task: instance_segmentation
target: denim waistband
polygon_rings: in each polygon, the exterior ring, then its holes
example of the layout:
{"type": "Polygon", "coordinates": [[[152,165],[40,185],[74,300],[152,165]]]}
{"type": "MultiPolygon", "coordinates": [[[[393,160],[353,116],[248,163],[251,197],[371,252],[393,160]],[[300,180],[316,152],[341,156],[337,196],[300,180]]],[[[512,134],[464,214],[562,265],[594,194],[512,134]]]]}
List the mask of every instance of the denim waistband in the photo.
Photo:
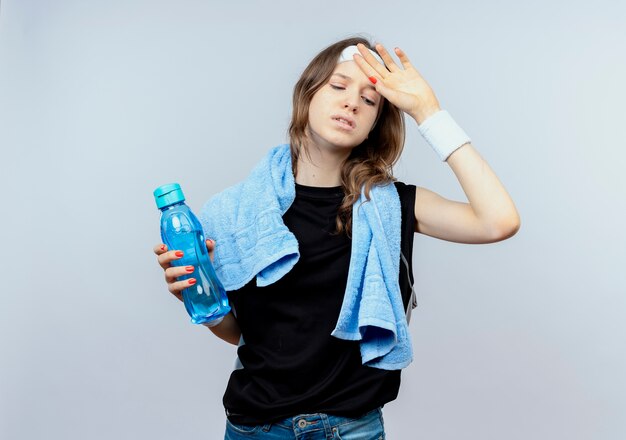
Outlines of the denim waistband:
{"type": "Polygon", "coordinates": [[[358,433],[362,435],[366,434],[371,438],[385,439],[382,411],[380,407],[356,417],[339,416],[322,413],[307,413],[298,415],[267,424],[250,426],[240,425],[227,421],[228,430],[224,439],[239,439],[247,438],[251,435],[256,438],[281,439],[322,439],[326,440],[340,438],[341,434],[351,434],[358,433]]]}

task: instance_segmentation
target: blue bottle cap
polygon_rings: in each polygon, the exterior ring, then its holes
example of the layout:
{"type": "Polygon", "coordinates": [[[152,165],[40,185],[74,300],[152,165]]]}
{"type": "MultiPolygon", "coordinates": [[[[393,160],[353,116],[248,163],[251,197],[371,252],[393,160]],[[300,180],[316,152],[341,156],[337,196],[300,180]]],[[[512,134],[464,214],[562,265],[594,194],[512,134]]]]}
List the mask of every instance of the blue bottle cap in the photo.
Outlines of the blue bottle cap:
{"type": "Polygon", "coordinates": [[[153,192],[157,206],[160,209],[186,200],[179,184],[177,183],[172,183],[170,184],[166,184],[159,187],[153,192]]]}

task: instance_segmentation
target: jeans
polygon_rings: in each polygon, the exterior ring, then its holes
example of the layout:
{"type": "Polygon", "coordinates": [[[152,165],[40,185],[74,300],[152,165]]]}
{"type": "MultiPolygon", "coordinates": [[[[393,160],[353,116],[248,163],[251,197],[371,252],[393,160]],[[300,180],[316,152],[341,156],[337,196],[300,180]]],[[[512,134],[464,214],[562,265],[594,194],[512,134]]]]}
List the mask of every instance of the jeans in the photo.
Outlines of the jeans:
{"type": "Polygon", "coordinates": [[[254,439],[277,440],[289,439],[294,440],[381,440],[385,439],[382,409],[378,408],[357,418],[353,418],[329,415],[321,413],[309,414],[301,414],[294,417],[287,418],[277,422],[254,426],[235,424],[227,420],[224,440],[254,439]]]}

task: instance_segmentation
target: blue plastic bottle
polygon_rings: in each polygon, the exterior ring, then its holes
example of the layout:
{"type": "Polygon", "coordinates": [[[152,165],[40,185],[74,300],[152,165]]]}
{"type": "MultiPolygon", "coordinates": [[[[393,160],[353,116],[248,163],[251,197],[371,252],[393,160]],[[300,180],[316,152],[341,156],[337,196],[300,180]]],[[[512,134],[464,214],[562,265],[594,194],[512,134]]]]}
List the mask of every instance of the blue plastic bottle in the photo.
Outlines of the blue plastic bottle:
{"type": "Polygon", "coordinates": [[[182,258],[172,261],[172,266],[182,266],[193,265],[196,270],[192,273],[178,277],[178,281],[193,278],[197,280],[195,284],[183,290],[182,295],[185,307],[191,318],[192,323],[197,324],[216,325],[231,311],[224,287],[217,277],[209,257],[202,228],[197,218],[185,203],[185,199],[179,184],[174,183],[160,186],[153,192],[157,206],[161,211],[161,236],[164,243],[168,246],[168,250],[181,250],[184,254],[182,258]]]}

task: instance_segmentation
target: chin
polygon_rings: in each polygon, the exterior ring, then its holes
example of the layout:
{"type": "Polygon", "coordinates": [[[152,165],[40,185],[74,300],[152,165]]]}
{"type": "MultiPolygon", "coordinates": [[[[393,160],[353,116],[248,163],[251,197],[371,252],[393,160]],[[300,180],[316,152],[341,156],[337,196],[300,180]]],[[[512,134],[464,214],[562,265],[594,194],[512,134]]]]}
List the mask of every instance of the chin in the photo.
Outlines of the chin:
{"type": "Polygon", "coordinates": [[[312,145],[325,146],[332,149],[338,149],[342,150],[347,149],[351,150],[361,144],[366,138],[360,139],[356,139],[352,137],[345,135],[341,135],[337,136],[335,132],[327,136],[320,136],[320,134],[313,132],[315,133],[309,133],[308,137],[312,145]]]}
{"type": "Polygon", "coordinates": [[[342,137],[336,138],[327,138],[326,141],[328,143],[342,149],[347,148],[352,149],[360,145],[365,139],[358,139],[342,137]]]}

